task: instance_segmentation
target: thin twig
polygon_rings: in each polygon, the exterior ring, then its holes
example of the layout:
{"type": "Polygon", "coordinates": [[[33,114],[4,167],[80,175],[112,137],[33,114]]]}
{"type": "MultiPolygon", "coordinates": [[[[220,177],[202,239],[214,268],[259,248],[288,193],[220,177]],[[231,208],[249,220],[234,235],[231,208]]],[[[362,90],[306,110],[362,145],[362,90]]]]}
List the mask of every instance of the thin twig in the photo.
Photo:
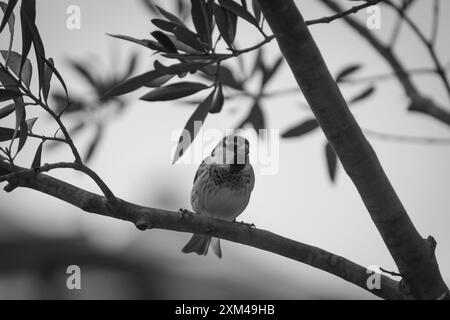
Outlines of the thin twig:
{"type": "MultiPolygon", "coordinates": [[[[6,177],[18,187],[23,187],[35,190],[54,197],[71,204],[87,212],[106,216],[131,222],[141,230],[154,228],[208,235],[253,247],[280,255],[311,266],[337,276],[375,295],[385,299],[395,299],[399,294],[399,282],[381,274],[381,288],[372,290],[367,287],[367,280],[369,276],[367,269],[345,258],[316,247],[280,236],[271,232],[236,223],[199,215],[183,215],[178,212],[136,205],[117,198],[114,206],[103,197],[44,174],[37,174],[23,168],[18,168],[19,174],[6,177]]],[[[0,170],[10,170],[9,165],[0,161],[0,170]]],[[[53,167],[66,165],[58,164],[53,167]]],[[[5,180],[5,175],[0,180],[5,180]]],[[[74,164],[66,164],[70,167],[74,164]]]]}
{"type": "Polygon", "coordinates": [[[272,41],[275,37],[272,35],[268,36],[266,36],[264,40],[257,44],[247,48],[239,50],[237,50],[233,53],[228,55],[223,60],[233,57],[236,57],[245,53],[247,53],[258,49],[268,43],[272,41]]]}
{"type": "Polygon", "coordinates": [[[35,104],[40,106],[56,121],[64,136],[67,141],[67,143],[70,147],[75,158],[76,162],[82,163],[81,157],[70,136],[70,135],[61,120],[51,108],[47,105],[40,99],[35,96],[31,91],[31,90],[24,86],[19,79],[17,79],[15,75],[6,67],[0,62],[0,66],[8,73],[8,76],[17,81],[16,85],[25,93],[27,97],[28,97],[35,102],[35,104]]]}
{"type": "Polygon", "coordinates": [[[430,39],[430,43],[434,46],[436,43],[438,34],[439,26],[440,0],[434,0],[433,5],[433,21],[431,34],[430,39]]]}
{"type": "MultiPolygon", "coordinates": [[[[397,16],[397,18],[391,37],[389,43],[389,47],[392,48],[393,48],[400,33],[402,22],[403,24],[403,18],[402,20],[401,16],[397,16]]],[[[411,7],[414,2],[415,4],[415,0],[411,0],[413,1],[403,1],[402,8],[402,10],[406,11],[407,10],[411,7]]]]}
{"type": "Polygon", "coordinates": [[[325,23],[329,23],[346,16],[352,14],[354,14],[365,8],[375,5],[386,0],[369,0],[365,3],[361,5],[355,6],[347,10],[346,10],[334,15],[306,21],[307,26],[325,23]]]}
{"type": "MultiPolygon", "coordinates": [[[[241,55],[258,49],[271,42],[275,37],[272,35],[268,36],[262,41],[252,46],[245,48],[246,49],[235,50],[231,53],[219,53],[211,55],[211,61],[205,64],[205,66],[217,63],[217,62],[240,56],[241,55]]],[[[167,54],[162,56],[171,57],[176,57],[177,59],[184,58],[193,58],[200,57],[204,58],[206,56],[204,55],[182,54],[167,54]]]]}
{"type": "Polygon", "coordinates": [[[398,16],[395,23],[390,39],[388,43],[390,44],[388,46],[392,49],[397,41],[398,37],[400,34],[402,24],[403,20],[400,16],[398,16]]]}
{"type": "Polygon", "coordinates": [[[388,133],[380,132],[375,130],[369,129],[364,128],[363,130],[365,134],[371,137],[387,141],[406,143],[418,144],[433,145],[450,145],[450,138],[428,137],[413,136],[397,134],[388,133]]]}
{"type": "Polygon", "coordinates": [[[348,106],[328,68],[319,49],[293,0],[260,0],[258,1],[271,29],[276,38],[281,51],[289,65],[296,80],[329,142],[359,193],[371,217],[399,270],[408,280],[408,289],[412,288],[416,297],[434,299],[444,292],[449,292],[448,288],[442,278],[436,261],[424,244],[424,240],[409,217],[407,212],[385,172],[375,152],[367,140],[348,106]]]}
{"type": "Polygon", "coordinates": [[[63,123],[61,119],[47,104],[42,101],[42,99],[38,98],[27,88],[19,81],[16,78],[7,68],[0,63],[0,66],[3,67],[10,77],[18,82],[16,85],[24,92],[26,96],[35,102],[35,104],[41,106],[57,123],[62,133],[63,133],[64,139],[56,138],[52,138],[30,135],[36,137],[43,139],[57,141],[64,141],[70,147],[75,158],[75,162],[70,164],[65,162],[64,166],[66,168],[71,168],[79,171],[84,173],[90,177],[98,186],[102,191],[107,199],[112,201],[116,198],[113,193],[110,189],[98,175],[92,170],[84,164],[78,151],[68,131],[63,123]]]}
{"type": "Polygon", "coordinates": [[[30,137],[40,139],[44,141],[52,141],[59,142],[67,144],[67,141],[65,139],[54,137],[50,137],[42,135],[32,134],[33,133],[28,133],[28,137],[30,137]]]}
{"type": "Polygon", "coordinates": [[[381,267],[379,267],[380,271],[382,271],[384,273],[394,276],[398,277],[402,277],[404,276],[399,273],[391,271],[389,271],[381,267]]]}
{"type": "MultiPolygon", "coordinates": [[[[343,83],[348,83],[357,84],[363,82],[370,82],[390,80],[391,79],[397,77],[397,73],[384,73],[386,74],[371,75],[363,77],[351,77],[345,78],[340,81],[343,83]]],[[[418,68],[414,69],[411,69],[406,71],[410,76],[415,75],[429,75],[436,74],[436,70],[435,69],[427,68],[418,68]]]]}
{"type": "MultiPolygon", "coordinates": [[[[402,86],[406,94],[410,99],[411,104],[413,108],[410,107],[409,110],[423,113],[450,126],[450,113],[443,107],[439,105],[420,92],[416,84],[412,82],[411,77],[406,68],[401,61],[398,56],[373,33],[368,30],[365,25],[350,16],[344,17],[344,21],[365,39],[380,55],[391,67],[395,73],[398,80],[402,86]]],[[[344,9],[333,0],[321,0],[321,2],[333,11],[338,13],[344,9]]]]}
{"type": "Polygon", "coordinates": [[[75,158],[75,162],[82,163],[82,160],[80,155],[68,131],[62,121],[60,117],[49,107],[40,99],[39,99],[32,94],[29,89],[23,88],[22,88],[27,95],[38,104],[46,111],[50,114],[50,115],[57,123],[62,132],[64,137],[67,141],[67,143],[71,149],[73,154],[75,158]]]}
{"type": "MultiPolygon", "coordinates": [[[[254,98],[258,97],[263,98],[271,98],[280,96],[284,95],[295,94],[301,93],[300,89],[296,86],[297,87],[290,87],[278,89],[266,92],[264,92],[259,96],[256,94],[246,91],[238,91],[227,97],[227,100],[244,97],[254,98]]],[[[358,84],[370,82],[376,82],[388,80],[395,78],[397,75],[394,73],[384,73],[386,74],[371,75],[363,77],[351,77],[342,79],[340,84],[358,84]]],[[[407,71],[410,75],[420,75],[435,74],[436,71],[434,69],[424,68],[418,68],[416,69],[411,69],[407,71]]],[[[196,100],[194,104],[199,104],[196,100]]]]}
{"type": "Polygon", "coordinates": [[[446,90],[450,99],[450,82],[444,70],[444,68],[440,60],[437,55],[434,45],[433,41],[426,38],[424,34],[413,20],[409,18],[409,17],[403,10],[390,0],[385,0],[384,3],[385,3],[396,11],[404,20],[408,24],[412,30],[427,49],[436,69],[436,72],[441,79],[444,85],[446,90]]]}

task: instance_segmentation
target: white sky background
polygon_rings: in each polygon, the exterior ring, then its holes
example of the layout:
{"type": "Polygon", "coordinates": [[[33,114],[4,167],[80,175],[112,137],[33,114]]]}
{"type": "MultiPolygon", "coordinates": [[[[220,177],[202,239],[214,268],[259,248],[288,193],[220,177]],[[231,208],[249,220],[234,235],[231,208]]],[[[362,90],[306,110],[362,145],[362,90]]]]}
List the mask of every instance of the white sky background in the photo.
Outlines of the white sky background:
{"type": "MultiPolygon", "coordinates": [[[[10,219],[29,229],[48,235],[75,234],[82,232],[110,250],[122,250],[139,239],[137,250],[141,255],[158,256],[168,261],[167,266],[190,276],[233,278],[245,285],[260,287],[264,298],[341,297],[374,298],[358,288],[326,273],[273,254],[227,242],[223,243],[224,258],[220,261],[213,256],[182,255],[179,251],[190,236],[166,231],[139,232],[130,224],[85,214],[76,208],[33,191],[20,189],[10,194],[0,193],[0,211],[10,219]]],[[[304,137],[280,142],[279,173],[270,177],[257,174],[256,186],[249,206],[240,218],[259,227],[324,249],[348,258],[364,266],[378,265],[395,271],[395,266],[352,183],[340,167],[336,185],[330,183],[325,165],[323,133],[316,131],[304,137]]],[[[171,153],[175,143],[171,139],[173,130],[183,127],[194,107],[174,102],[152,103],[137,100],[142,91],[126,96],[130,103],[124,114],[110,123],[107,134],[91,164],[117,195],[127,200],[144,205],[176,209],[189,206],[190,189],[197,165],[171,165],[171,153]]],[[[145,48],[108,37],[105,33],[130,35],[139,38],[149,38],[149,32],[154,30],[148,13],[139,1],[119,0],[112,1],[102,0],[38,0],[37,22],[48,56],[53,56],[71,91],[83,94],[87,91],[80,79],[66,64],[67,58],[92,60],[94,66],[106,74],[116,67],[111,57],[117,54],[121,69],[125,68],[125,59],[132,52],[140,53],[139,72],[148,71],[154,59],[145,48]],[[67,30],[66,25],[66,7],[74,4],[80,6],[82,17],[81,30],[67,30]]],[[[450,283],[450,236],[449,231],[450,185],[449,174],[450,146],[418,145],[378,140],[369,137],[387,173],[416,226],[423,236],[433,235],[438,241],[437,254],[443,275],[450,283]]],[[[449,137],[449,128],[428,117],[407,112],[407,100],[396,80],[378,83],[376,95],[351,109],[361,126],[384,132],[422,136],[449,137]]],[[[334,73],[351,63],[360,62],[365,66],[359,76],[390,72],[390,68],[371,47],[341,21],[330,24],[310,27],[330,69],[334,73]]],[[[311,116],[310,112],[299,106],[302,96],[291,95],[264,101],[263,106],[270,128],[284,130],[311,116]]],[[[405,26],[397,47],[404,63],[410,68],[432,66],[426,52],[405,26]]],[[[208,116],[206,127],[224,130],[238,124],[248,113],[249,101],[232,100],[219,115],[208,116]]],[[[420,89],[442,105],[450,106],[441,84],[428,75],[415,78],[420,89]]],[[[305,18],[310,19],[330,14],[317,0],[297,2],[305,18]]],[[[449,19],[441,19],[439,39],[439,53],[445,64],[450,58],[450,44],[448,40],[449,19]]],[[[411,13],[423,28],[429,29],[431,1],[419,1],[411,13]]],[[[269,86],[271,90],[296,86],[290,71],[286,64],[269,86]]],[[[237,39],[240,46],[245,47],[255,42],[256,31],[243,21],[239,26],[237,39]]],[[[79,186],[97,190],[86,177],[70,172],[58,172],[57,176],[79,186]]],[[[377,33],[386,40],[390,36],[394,15],[385,8],[382,12],[382,28],[377,33]]],[[[45,162],[68,160],[70,155],[62,151],[45,153],[45,162]]],[[[20,158],[21,164],[30,164],[36,145],[30,144],[20,158]]],[[[343,91],[348,98],[363,87],[344,86],[343,91]]],[[[278,48],[275,42],[267,47],[266,55],[278,56],[278,48]]],[[[450,2],[442,1],[442,15],[450,14],[450,2]]],[[[76,141],[82,151],[89,135],[85,134],[76,141]]],[[[45,120],[36,124],[35,131],[48,129],[48,124],[45,120]]],[[[174,292],[174,297],[189,298],[188,293],[174,292]]],[[[357,17],[364,19],[368,16],[363,10],[357,17]]],[[[6,32],[0,39],[3,48],[6,39],[6,32]]],[[[18,36],[15,48],[20,52],[20,40],[18,36]]],[[[11,126],[11,122],[1,121],[0,126],[11,126]]],[[[20,36],[20,27],[16,24],[16,32],[20,36]]],[[[248,66],[254,57],[248,57],[248,66]]],[[[168,0],[164,8],[170,8],[168,0]]]]}

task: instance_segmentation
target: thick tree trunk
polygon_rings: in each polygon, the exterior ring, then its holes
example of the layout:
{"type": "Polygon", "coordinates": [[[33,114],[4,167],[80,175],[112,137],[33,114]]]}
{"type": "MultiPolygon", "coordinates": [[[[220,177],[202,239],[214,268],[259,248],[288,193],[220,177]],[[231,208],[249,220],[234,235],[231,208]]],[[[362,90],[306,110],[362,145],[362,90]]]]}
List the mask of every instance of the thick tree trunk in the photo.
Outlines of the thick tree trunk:
{"type": "Polygon", "coordinates": [[[327,138],[337,154],[343,166],[355,185],[369,213],[404,278],[398,295],[403,298],[436,299],[449,291],[442,278],[434,255],[435,243],[431,236],[429,241],[422,238],[414,226],[385,173],[374,151],[350,111],[335,81],[331,75],[313,38],[301,14],[292,0],[258,0],[263,12],[293,73],[295,78],[327,138]]]}

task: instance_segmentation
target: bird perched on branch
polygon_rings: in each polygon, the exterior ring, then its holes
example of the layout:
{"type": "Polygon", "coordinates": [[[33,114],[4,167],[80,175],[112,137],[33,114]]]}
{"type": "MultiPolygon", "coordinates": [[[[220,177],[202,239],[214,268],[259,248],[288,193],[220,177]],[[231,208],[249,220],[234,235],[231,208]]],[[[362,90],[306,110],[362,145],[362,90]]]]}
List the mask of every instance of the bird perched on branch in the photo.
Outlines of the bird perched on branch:
{"type": "MultiPolygon", "coordinates": [[[[249,144],[248,140],[238,135],[230,135],[222,139],[213,150],[210,156],[204,159],[197,171],[194,179],[194,183],[191,194],[191,204],[195,213],[202,215],[229,221],[235,221],[236,217],[242,213],[247,206],[254,186],[255,178],[253,169],[249,161],[249,144]]],[[[222,254],[219,239],[199,234],[194,234],[190,240],[182,250],[182,252],[187,253],[195,252],[200,255],[206,255],[210,246],[216,255],[221,258],[222,254]]]]}

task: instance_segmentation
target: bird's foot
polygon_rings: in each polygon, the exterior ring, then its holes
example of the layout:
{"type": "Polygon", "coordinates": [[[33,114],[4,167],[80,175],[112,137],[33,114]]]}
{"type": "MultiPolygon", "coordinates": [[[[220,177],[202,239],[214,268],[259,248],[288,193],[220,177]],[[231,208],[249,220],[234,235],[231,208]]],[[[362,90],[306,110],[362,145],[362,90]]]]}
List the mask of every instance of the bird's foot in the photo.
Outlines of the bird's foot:
{"type": "Polygon", "coordinates": [[[187,215],[195,215],[195,213],[186,209],[182,208],[181,207],[178,211],[180,215],[181,220],[182,219],[187,215]]]}
{"type": "Polygon", "coordinates": [[[255,224],[251,223],[246,223],[242,221],[238,222],[238,221],[235,220],[237,219],[233,220],[234,223],[237,223],[243,226],[245,226],[251,229],[254,228],[256,228],[255,224]]]}

